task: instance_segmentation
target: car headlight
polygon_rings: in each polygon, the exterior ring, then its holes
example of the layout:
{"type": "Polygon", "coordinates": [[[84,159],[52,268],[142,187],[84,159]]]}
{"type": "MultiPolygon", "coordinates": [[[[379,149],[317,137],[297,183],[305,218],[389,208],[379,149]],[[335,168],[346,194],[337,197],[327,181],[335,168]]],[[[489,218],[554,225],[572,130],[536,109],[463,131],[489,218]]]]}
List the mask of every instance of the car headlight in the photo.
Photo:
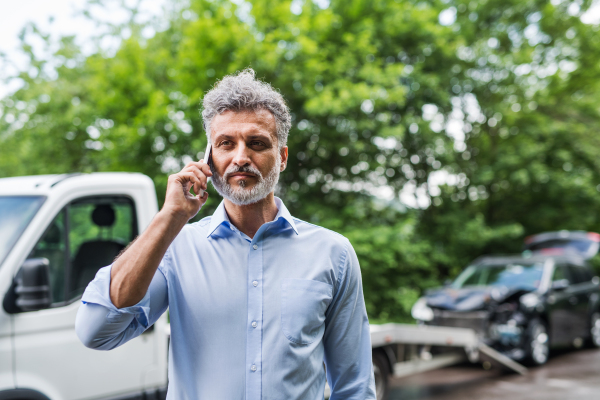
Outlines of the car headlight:
{"type": "Polygon", "coordinates": [[[529,309],[532,309],[536,307],[540,304],[540,300],[538,296],[534,293],[528,293],[520,297],[520,303],[524,306],[529,309]]]}
{"type": "Polygon", "coordinates": [[[430,321],[434,318],[434,314],[432,309],[427,306],[427,300],[423,297],[416,302],[412,308],[411,313],[412,317],[417,320],[426,321],[430,321]]]}

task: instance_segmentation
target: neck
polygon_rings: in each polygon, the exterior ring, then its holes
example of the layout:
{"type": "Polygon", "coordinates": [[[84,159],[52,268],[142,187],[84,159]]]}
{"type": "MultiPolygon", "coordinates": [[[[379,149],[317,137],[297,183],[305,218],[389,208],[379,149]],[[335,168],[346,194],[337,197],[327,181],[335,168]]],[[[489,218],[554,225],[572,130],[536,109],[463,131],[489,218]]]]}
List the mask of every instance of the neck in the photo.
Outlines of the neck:
{"type": "Polygon", "coordinates": [[[278,211],[273,192],[271,192],[267,197],[255,203],[247,205],[237,205],[226,199],[224,200],[225,208],[231,223],[242,232],[252,238],[263,224],[274,220],[278,211]]]}

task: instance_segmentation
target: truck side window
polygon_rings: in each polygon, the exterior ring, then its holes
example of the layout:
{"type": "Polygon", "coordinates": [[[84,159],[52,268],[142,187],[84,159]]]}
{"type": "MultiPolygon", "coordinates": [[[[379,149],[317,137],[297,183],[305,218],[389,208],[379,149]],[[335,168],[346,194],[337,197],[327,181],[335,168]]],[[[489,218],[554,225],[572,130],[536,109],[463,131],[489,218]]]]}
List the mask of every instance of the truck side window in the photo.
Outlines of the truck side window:
{"type": "Polygon", "coordinates": [[[133,201],[127,197],[117,196],[95,197],[80,199],[70,204],[68,208],[69,226],[70,267],[69,271],[67,300],[72,300],[81,296],[89,282],[93,279],[98,270],[103,267],[111,264],[118,255],[137,234],[137,226],[133,201]]]}
{"type": "Polygon", "coordinates": [[[52,297],[52,304],[62,303],[65,299],[65,269],[67,252],[66,235],[66,211],[63,209],[52,222],[49,227],[40,240],[36,245],[28,258],[47,258],[49,261],[50,277],[50,281],[52,297]]]}
{"type": "Polygon", "coordinates": [[[99,269],[112,263],[118,255],[138,234],[134,203],[130,198],[123,196],[98,196],[79,199],[71,203],[59,212],[30,254],[28,258],[45,258],[49,259],[52,306],[61,306],[80,297],[99,269]]]}

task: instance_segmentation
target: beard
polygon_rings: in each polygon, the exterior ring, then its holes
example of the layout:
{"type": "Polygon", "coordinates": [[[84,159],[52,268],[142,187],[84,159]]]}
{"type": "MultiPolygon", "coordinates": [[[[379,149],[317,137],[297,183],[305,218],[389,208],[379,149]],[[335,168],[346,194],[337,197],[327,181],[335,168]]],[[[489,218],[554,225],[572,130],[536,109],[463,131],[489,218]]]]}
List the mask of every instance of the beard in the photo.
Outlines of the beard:
{"type": "Polygon", "coordinates": [[[281,160],[278,154],[275,164],[265,177],[261,174],[259,170],[251,166],[232,166],[227,169],[223,176],[219,175],[211,161],[210,166],[213,175],[211,181],[217,192],[224,198],[237,205],[247,205],[255,203],[265,198],[269,193],[273,192],[278,182],[280,173],[281,160]],[[232,174],[240,172],[250,173],[255,175],[257,182],[252,188],[246,188],[249,180],[243,179],[238,181],[240,187],[234,187],[228,183],[228,179],[232,174]]]}

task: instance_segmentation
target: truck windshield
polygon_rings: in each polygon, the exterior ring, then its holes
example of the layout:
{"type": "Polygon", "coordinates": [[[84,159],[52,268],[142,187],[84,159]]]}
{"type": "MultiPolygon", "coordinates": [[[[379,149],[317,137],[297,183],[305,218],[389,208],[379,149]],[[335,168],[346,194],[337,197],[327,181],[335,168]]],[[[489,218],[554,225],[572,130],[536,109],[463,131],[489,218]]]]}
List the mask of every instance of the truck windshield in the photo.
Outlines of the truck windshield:
{"type": "Polygon", "coordinates": [[[512,263],[510,264],[487,266],[471,266],[466,269],[457,277],[452,286],[458,289],[469,286],[487,286],[506,287],[512,289],[516,289],[533,290],[539,287],[543,271],[543,263],[530,264],[512,263]]]}
{"type": "Polygon", "coordinates": [[[43,203],[46,198],[39,196],[0,196],[0,267],[4,260],[21,235],[43,203]]]}

